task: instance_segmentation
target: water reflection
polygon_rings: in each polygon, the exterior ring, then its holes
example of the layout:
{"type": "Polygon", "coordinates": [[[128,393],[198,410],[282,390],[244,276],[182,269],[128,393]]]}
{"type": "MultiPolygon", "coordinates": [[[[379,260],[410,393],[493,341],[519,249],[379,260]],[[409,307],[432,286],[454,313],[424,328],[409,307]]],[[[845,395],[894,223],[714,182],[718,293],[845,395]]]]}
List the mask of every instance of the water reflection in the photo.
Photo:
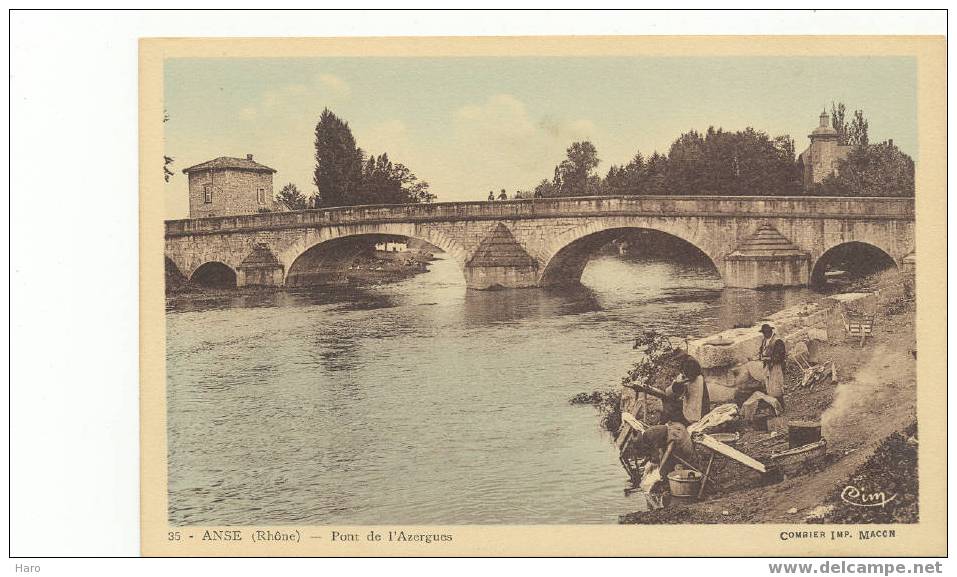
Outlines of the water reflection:
{"type": "Polygon", "coordinates": [[[564,315],[576,315],[601,310],[597,295],[587,286],[570,288],[541,290],[537,289],[527,289],[496,291],[467,291],[463,303],[463,321],[473,326],[520,322],[524,320],[546,318],[564,315]]]}

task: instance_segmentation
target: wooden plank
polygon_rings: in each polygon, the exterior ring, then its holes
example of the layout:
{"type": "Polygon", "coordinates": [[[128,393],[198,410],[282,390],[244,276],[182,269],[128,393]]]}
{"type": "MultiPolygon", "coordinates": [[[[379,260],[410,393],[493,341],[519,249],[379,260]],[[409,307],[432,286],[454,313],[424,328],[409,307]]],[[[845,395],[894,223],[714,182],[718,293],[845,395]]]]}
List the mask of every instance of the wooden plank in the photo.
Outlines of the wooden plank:
{"type": "Polygon", "coordinates": [[[622,413],[622,421],[630,426],[637,431],[644,432],[648,427],[632,415],[627,413],[622,413]]]}
{"type": "Polygon", "coordinates": [[[708,483],[713,464],[715,457],[715,453],[712,452],[704,472],[698,494],[697,496],[698,500],[701,500],[703,496],[706,489],[706,484],[708,483]]]}
{"type": "Polygon", "coordinates": [[[762,463],[751,457],[721,442],[706,434],[701,434],[695,441],[711,450],[723,455],[759,472],[766,473],[766,468],[762,463]]]}

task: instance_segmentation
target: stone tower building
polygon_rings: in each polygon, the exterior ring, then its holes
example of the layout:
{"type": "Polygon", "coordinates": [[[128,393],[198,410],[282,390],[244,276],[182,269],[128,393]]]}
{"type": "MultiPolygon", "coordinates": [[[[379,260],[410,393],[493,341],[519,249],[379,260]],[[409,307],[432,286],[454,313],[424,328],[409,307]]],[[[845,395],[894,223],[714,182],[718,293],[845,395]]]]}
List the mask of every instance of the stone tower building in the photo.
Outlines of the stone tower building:
{"type": "Polygon", "coordinates": [[[267,166],[254,162],[253,155],[249,154],[245,158],[221,157],[184,169],[183,172],[188,175],[189,201],[189,218],[198,218],[250,214],[277,209],[273,193],[273,174],[278,171],[267,166]]]}
{"type": "Polygon", "coordinates": [[[829,116],[826,112],[822,112],[819,118],[819,126],[809,134],[810,144],[808,148],[798,156],[798,162],[803,166],[803,181],[805,189],[809,189],[812,185],[821,183],[828,176],[832,174],[837,170],[838,162],[847,156],[852,147],[839,144],[837,130],[830,126],[829,116]]]}

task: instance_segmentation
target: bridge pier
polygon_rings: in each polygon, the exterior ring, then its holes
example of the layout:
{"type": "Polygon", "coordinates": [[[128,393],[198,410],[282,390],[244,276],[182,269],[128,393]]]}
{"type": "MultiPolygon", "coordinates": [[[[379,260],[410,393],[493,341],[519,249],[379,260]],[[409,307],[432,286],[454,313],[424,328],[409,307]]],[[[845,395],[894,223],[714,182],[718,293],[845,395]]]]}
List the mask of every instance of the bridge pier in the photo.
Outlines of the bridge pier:
{"type": "Polygon", "coordinates": [[[505,288],[526,288],[538,286],[539,265],[516,240],[511,231],[502,223],[498,223],[492,230],[479,244],[471,259],[467,262],[464,270],[467,288],[482,290],[505,288]]]}
{"type": "Polygon", "coordinates": [[[466,286],[470,289],[482,290],[529,288],[539,286],[537,281],[538,273],[537,267],[519,266],[466,266],[465,271],[466,286]]]}
{"type": "Polygon", "coordinates": [[[916,257],[915,253],[911,253],[903,258],[901,262],[900,268],[902,272],[908,275],[913,276],[916,270],[916,257]]]}
{"type": "Polygon", "coordinates": [[[262,243],[257,243],[251,252],[237,268],[236,287],[251,286],[282,286],[284,278],[284,268],[266,244],[262,243]]]}
{"type": "Polygon", "coordinates": [[[796,287],[808,285],[810,280],[810,255],[793,244],[769,224],[765,223],[752,235],[739,244],[734,251],[725,258],[725,270],[724,279],[726,286],[734,288],[796,287]]]}
{"type": "Polygon", "coordinates": [[[809,257],[792,256],[780,257],[755,258],[747,259],[730,256],[726,259],[724,280],[727,287],[755,289],[775,287],[802,287],[809,285],[809,257]]]}

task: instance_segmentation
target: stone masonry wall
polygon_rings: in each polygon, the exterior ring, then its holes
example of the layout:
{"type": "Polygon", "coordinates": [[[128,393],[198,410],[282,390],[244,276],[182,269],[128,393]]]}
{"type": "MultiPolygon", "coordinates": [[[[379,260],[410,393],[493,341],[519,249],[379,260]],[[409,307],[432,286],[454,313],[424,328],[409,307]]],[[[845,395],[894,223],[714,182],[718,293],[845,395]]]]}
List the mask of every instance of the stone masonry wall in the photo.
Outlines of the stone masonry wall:
{"type": "Polygon", "coordinates": [[[813,142],[808,149],[810,154],[811,166],[810,165],[812,183],[821,183],[828,176],[835,172],[838,166],[838,162],[846,156],[850,146],[840,146],[835,138],[813,142]]]}
{"type": "Polygon", "coordinates": [[[205,218],[258,213],[262,209],[277,210],[273,197],[273,177],[272,173],[229,169],[222,169],[189,173],[190,218],[205,218]],[[204,203],[204,188],[205,184],[213,184],[212,203],[204,203]],[[258,201],[259,188],[265,189],[265,201],[262,205],[258,201]]]}

